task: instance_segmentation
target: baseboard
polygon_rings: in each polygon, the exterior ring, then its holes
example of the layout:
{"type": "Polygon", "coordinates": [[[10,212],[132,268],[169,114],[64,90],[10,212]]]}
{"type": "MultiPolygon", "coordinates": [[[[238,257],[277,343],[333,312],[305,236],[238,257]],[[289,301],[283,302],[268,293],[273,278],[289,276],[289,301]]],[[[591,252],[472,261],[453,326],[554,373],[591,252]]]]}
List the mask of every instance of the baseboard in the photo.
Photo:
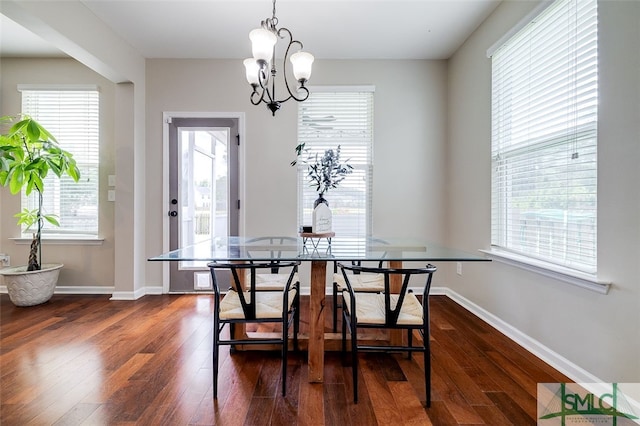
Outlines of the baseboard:
{"type": "Polygon", "coordinates": [[[160,295],[164,294],[163,291],[163,287],[161,286],[151,287],[153,286],[148,286],[146,287],[145,288],[145,294],[148,295],[160,295]]]}
{"type": "Polygon", "coordinates": [[[89,295],[108,294],[112,294],[114,290],[114,287],[86,286],[79,287],[73,286],[56,286],[55,289],[54,294],[70,294],[89,295]]]}
{"type": "Polygon", "coordinates": [[[445,290],[444,294],[452,300],[507,336],[512,340],[568,377],[575,382],[580,383],[602,383],[602,380],[547,347],[501,319],[454,291],[448,288],[442,288],[445,290]]]}
{"type": "MultiPolygon", "coordinates": [[[[74,295],[111,295],[110,300],[135,300],[147,295],[159,295],[163,294],[163,290],[161,286],[157,287],[146,287],[133,291],[115,291],[115,287],[89,286],[56,286],[55,289],[54,294],[74,295]]],[[[6,294],[8,293],[6,285],[2,285],[0,288],[0,294],[6,294]]]]}
{"type": "Polygon", "coordinates": [[[114,291],[110,300],[136,300],[146,295],[163,295],[163,289],[161,286],[153,287],[148,286],[131,292],[122,292],[114,291]]]}

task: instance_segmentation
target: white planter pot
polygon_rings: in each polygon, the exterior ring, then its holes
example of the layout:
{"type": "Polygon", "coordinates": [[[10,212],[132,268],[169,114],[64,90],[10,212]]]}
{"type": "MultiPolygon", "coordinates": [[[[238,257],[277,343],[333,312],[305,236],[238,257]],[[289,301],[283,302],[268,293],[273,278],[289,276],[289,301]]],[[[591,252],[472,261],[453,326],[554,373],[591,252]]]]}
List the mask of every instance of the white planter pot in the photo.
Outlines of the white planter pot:
{"type": "Polygon", "coordinates": [[[5,268],[0,271],[0,275],[4,275],[4,279],[10,299],[17,306],[34,306],[46,302],[52,297],[58,278],[59,272],[64,264],[43,264],[41,270],[35,271],[27,271],[27,266],[20,266],[5,268]]]}

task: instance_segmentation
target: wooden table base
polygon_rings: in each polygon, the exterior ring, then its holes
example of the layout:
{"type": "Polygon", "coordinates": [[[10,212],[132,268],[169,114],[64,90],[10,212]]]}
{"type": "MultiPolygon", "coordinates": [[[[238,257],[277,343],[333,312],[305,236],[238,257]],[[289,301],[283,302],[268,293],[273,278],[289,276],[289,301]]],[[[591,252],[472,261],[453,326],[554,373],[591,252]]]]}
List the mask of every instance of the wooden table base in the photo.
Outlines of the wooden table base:
{"type": "Polygon", "coordinates": [[[325,297],[326,267],[327,261],[312,261],[311,276],[311,284],[309,314],[309,337],[308,348],[309,382],[316,383],[322,383],[324,370],[324,353],[325,349],[324,340],[324,333],[325,311],[326,301],[325,297]]]}

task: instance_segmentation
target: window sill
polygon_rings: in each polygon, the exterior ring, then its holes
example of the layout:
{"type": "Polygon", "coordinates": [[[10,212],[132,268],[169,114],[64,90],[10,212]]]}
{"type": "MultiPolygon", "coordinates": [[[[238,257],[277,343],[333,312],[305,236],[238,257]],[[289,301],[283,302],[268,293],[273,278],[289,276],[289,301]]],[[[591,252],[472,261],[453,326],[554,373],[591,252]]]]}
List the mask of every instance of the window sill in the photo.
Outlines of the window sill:
{"type": "MultiPolygon", "coordinates": [[[[44,236],[41,240],[43,245],[102,245],[104,241],[104,238],[94,237],[83,237],[63,236],[58,237],[51,237],[45,238],[44,236]]],[[[14,241],[14,243],[20,245],[24,245],[31,244],[33,238],[8,238],[14,241]]]]}
{"type": "Polygon", "coordinates": [[[494,260],[527,270],[583,288],[602,294],[608,294],[611,283],[600,280],[594,275],[583,273],[565,268],[542,261],[500,250],[495,249],[484,250],[480,250],[494,260]]]}

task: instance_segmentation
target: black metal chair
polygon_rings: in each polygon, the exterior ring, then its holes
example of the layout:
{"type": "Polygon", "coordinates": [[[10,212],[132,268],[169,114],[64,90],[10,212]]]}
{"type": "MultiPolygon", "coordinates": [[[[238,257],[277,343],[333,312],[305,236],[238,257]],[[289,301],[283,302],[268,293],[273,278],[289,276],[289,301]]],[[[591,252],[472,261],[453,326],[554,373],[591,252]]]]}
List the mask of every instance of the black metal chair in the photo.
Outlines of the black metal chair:
{"type": "Polygon", "coordinates": [[[436,270],[436,266],[428,265],[423,268],[378,268],[339,264],[346,286],[342,293],[343,301],[342,348],[343,357],[346,351],[346,337],[348,328],[351,336],[352,363],[354,398],[354,403],[358,402],[358,351],[407,352],[410,360],[412,352],[424,352],[424,370],[426,390],[426,406],[431,407],[431,372],[429,330],[429,292],[433,275],[436,270]],[[375,328],[407,330],[407,344],[391,345],[358,345],[358,328],[375,328]],[[362,274],[382,274],[384,283],[384,290],[381,294],[356,292],[351,283],[352,275],[346,271],[362,274]],[[426,275],[421,301],[408,288],[411,277],[417,275],[426,275]],[[398,294],[391,293],[391,281],[393,276],[400,276],[401,288],[398,294]],[[423,345],[413,346],[413,330],[418,330],[422,337],[423,345]]]}
{"type": "Polygon", "coordinates": [[[219,349],[220,345],[229,345],[234,346],[241,343],[282,345],[282,395],[286,395],[286,374],[289,332],[292,323],[293,331],[294,349],[298,351],[299,311],[299,283],[293,279],[297,273],[299,261],[294,262],[281,262],[279,266],[280,270],[288,270],[288,278],[282,289],[273,291],[256,291],[257,279],[260,271],[271,269],[272,265],[268,263],[228,263],[212,262],[208,264],[212,275],[215,298],[214,304],[213,351],[213,376],[214,398],[217,398],[217,393],[219,349]],[[283,326],[281,338],[241,339],[234,337],[234,325],[248,323],[279,323],[283,326]],[[222,298],[215,270],[231,270],[231,287],[222,298]],[[229,324],[230,339],[221,339],[221,332],[226,324],[229,324]],[[246,276],[247,282],[243,283],[246,276]]]}
{"type": "MultiPolygon", "coordinates": [[[[376,293],[380,293],[384,291],[384,277],[380,274],[362,274],[355,271],[350,277],[350,282],[355,292],[376,293]]],[[[341,271],[338,271],[338,262],[334,262],[333,281],[333,332],[337,333],[337,326],[338,308],[342,309],[342,303],[339,303],[339,296],[346,287],[346,285],[341,271]]],[[[352,261],[351,266],[362,266],[361,261],[352,261]]],[[[383,261],[380,261],[377,266],[382,269],[383,261]]]]}

